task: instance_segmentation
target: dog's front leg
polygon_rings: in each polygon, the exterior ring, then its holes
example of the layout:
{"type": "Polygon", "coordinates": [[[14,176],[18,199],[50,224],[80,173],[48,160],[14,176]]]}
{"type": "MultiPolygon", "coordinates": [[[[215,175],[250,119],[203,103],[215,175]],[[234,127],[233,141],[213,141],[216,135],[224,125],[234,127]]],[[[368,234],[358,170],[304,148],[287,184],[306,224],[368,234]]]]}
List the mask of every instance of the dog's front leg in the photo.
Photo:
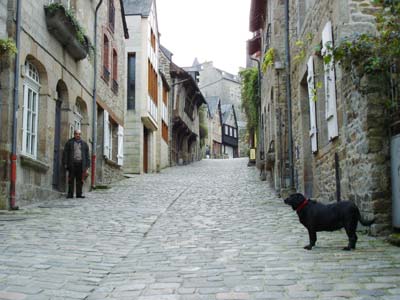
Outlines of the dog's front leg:
{"type": "Polygon", "coordinates": [[[311,250],[313,246],[315,246],[317,240],[317,236],[316,232],[310,229],[308,229],[310,243],[304,247],[304,249],[311,250]]]}

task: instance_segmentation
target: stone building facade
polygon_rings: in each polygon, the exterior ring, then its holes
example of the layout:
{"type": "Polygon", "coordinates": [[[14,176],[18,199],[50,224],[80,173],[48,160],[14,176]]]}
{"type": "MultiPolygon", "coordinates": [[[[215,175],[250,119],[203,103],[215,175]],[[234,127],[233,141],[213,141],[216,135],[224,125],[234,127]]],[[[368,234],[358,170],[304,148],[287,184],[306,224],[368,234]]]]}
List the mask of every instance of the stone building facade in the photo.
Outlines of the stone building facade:
{"type": "MultiPolygon", "coordinates": [[[[246,128],[246,119],[241,107],[241,84],[240,77],[220,69],[214,66],[212,61],[208,61],[200,64],[196,58],[191,67],[183,68],[188,71],[193,71],[198,73],[198,84],[201,91],[205,97],[219,97],[221,101],[221,105],[229,104],[233,104],[237,113],[238,123],[239,127],[242,129],[246,128]]],[[[240,150],[241,156],[245,156],[248,149],[245,136],[244,135],[240,137],[240,150]]]]}
{"type": "MultiPolygon", "coordinates": [[[[291,71],[289,84],[284,76],[279,77],[291,90],[291,108],[293,148],[287,147],[290,136],[281,136],[287,144],[282,146],[283,151],[290,151],[293,155],[293,188],[309,197],[325,202],[347,199],[357,203],[363,216],[377,219],[372,228],[375,233],[390,229],[391,218],[390,165],[388,128],[385,120],[387,116],[381,96],[377,93],[362,94],[352,80],[351,75],[334,62],[324,62],[324,56],[330,51],[328,45],[332,45],[356,33],[375,32],[374,17],[374,8],[369,0],[330,0],[326,1],[310,0],[291,0],[288,9],[282,1],[268,1],[252,1],[265,15],[265,20],[272,18],[271,33],[272,39],[285,40],[279,33],[285,30],[285,11],[289,10],[289,28],[290,70],[288,65],[283,66],[291,71]]],[[[269,131],[288,126],[287,119],[280,123],[277,107],[272,112],[272,116],[264,113],[265,106],[260,109],[266,118],[260,121],[267,144],[269,131]],[[271,119],[276,125],[270,125],[271,119]]],[[[262,103],[268,103],[272,87],[267,88],[268,82],[273,83],[271,71],[264,74],[262,93],[262,103]]],[[[280,49],[274,59],[275,70],[280,67],[281,55],[285,55],[284,47],[278,43],[275,48],[280,49]]],[[[267,170],[272,170],[276,181],[277,155],[273,167],[267,170]]],[[[265,49],[265,38],[259,41],[261,50],[265,49]]],[[[259,27],[265,35],[266,24],[259,27]]],[[[280,190],[286,185],[281,179],[280,190]]],[[[268,152],[265,144],[263,150],[268,152]]],[[[279,190],[279,184],[274,186],[279,190]]],[[[375,83],[369,82],[370,87],[375,83]]]]}
{"type": "MultiPolygon", "coordinates": [[[[23,2],[21,9],[20,45],[18,50],[19,66],[15,69],[15,60],[10,58],[9,64],[2,64],[1,75],[2,94],[4,103],[2,110],[2,123],[1,148],[2,158],[6,162],[2,178],[7,184],[7,192],[12,179],[11,170],[13,166],[10,161],[13,139],[16,138],[16,170],[15,187],[17,203],[34,199],[43,199],[59,195],[65,190],[65,172],[61,165],[61,154],[65,143],[71,136],[71,132],[78,123],[82,131],[82,138],[88,141],[92,140],[91,121],[92,110],[93,72],[92,62],[85,58],[74,58],[80,49],[64,47],[54,34],[50,32],[46,23],[52,16],[46,15],[44,6],[50,3],[43,0],[34,2],[23,2]],[[13,94],[15,70],[17,70],[17,85],[18,93],[16,101],[13,94]],[[15,116],[13,111],[14,101],[18,102],[15,116]],[[17,129],[15,137],[13,130],[14,125],[17,129]]],[[[71,2],[71,8],[74,12],[77,20],[86,31],[89,40],[93,41],[94,8],[91,3],[84,2],[77,6],[71,2]]],[[[12,17],[16,14],[17,1],[8,1],[8,7],[7,30],[8,36],[15,40],[17,27],[12,17]]],[[[61,9],[61,17],[66,15],[61,9]]],[[[71,43],[77,42],[71,39],[71,43]]]]}
{"type": "MultiPolygon", "coordinates": [[[[92,44],[94,46],[94,24],[96,3],[85,1],[43,1],[21,1],[20,34],[20,42],[18,52],[19,65],[15,68],[16,60],[12,57],[2,58],[0,70],[1,96],[3,102],[0,113],[1,119],[0,153],[4,167],[1,174],[2,188],[7,196],[3,198],[1,206],[6,208],[35,200],[62,196],[66,189],[66,171],[61,164],[63,148],[67,140],[72,137],[74,129],[80,129],[84,140],[88,142],[91,152],[93,139],[93,105],[94,73],[92,44]],[[85,34],[72,24],[77,21],[85,34]],[[16,83],[17,93],[13,93],[16,83]]],[[[15,41],[18,28],[14,18],[17,14],[17,1],[1,1],[2,7],[7,2],[7,21],[5,25],[7,36],[15,41]]],[[[120,1],[107,1],[115,4],[115,28],[120,32],[115,32],[114,47],[119,52],[123,46],[124,33],[120,1]]],[[[104,91],[101,85],[98,100],[102,99],[106,106],[123,120],[123,114],[118,111],[123,94],[117,99],[109,100],[108,94],[101,95],[104,91]]],[[[104,26],[108,21],[108,5],[99,8],[99,18],[104,26]]],[[[107,170],[100,168],[99,177],[106,177],[107,170]]],[[[89,179],[84,189],[90,189],[89,179]]],[[[96,131],[101,135],[103,130],[96,131]]],[[[122,76],[122,72],[118,72],[118,76],[122,76]]],[[[122,67],[122,61],[117,62],[122,67]]]]}
{"type": "Polygon", "coordinates": [[[207,97],[206,99],[208,110],[207,119],[208,117],[208,135],[207,144],[209,148],[211,158],[222,158],[222,126],[221,101],[219,97],[207,97]]]}
{"type": "Polygon", "coordinates": [[[126,44],[127,70],[127,78],[128,82],[127,91],[127,110],[125,116],[124,149],[124,168],[127,173],[139,173],[156,172],[159,168],[159,159],[157,154],[160,150],[157,147],[157,137],[162,126],[159,122],[162,104],[162,96],[161,91],[162,79],[159,73],[159,37],[157,17],[156,0],[144,0],[136,1],[124,0],[125,14],[130,37],[126,44]]]}
{"type": "Polygon", "coordinates": [[[172,119],[171,164],[172,166],[186,164],[202,159],[202,155],[200,148],[199,111],[201,105],[206,104],[205,100],[197,85],[195,74],[191,74],[176,65],[172,62],[171,67],[172,89],[171,88],[172,105],[172,119]]]}
{"type": "Polygon", "coordinates": [[[289,167],[288,148],[288,131],[287,122],[288,118],[286,84],[287,72],[284,66],[285,62],[285,46],[284,39],[285,35],[284,12],[284,2],[276,0],[266,1],[251,1],[250,24],[250,30],[254,35],[252,39],[248,41],[248,53],[253,59],[258,60],[260,78],[261,88],[260,126],[261,132],[257,141],[257,165],[267,169],[269,172],[269,179],[274,187],[277,191],[288,188],[289,167]],[[262,67],[264,56],[272,51],[273,55],[273,63],[266,68],[262,67]]]}
{"type": "Polygon", "coordinates": [[[159,122],[162,128],[159,132],[158,143],[158,147],[160,150],[158,154],[159,160],[158,164],[162,170],[163,169],[170,166],[171,162],[171,141],[172,127],[170,126],[171,122],[171,113],[172,109],[171,102],[171,94],[170,92],[172,84],[172,81],[170,73],[170,68],[172,60],[172,53],[167,49],[160,44],[159,57],[159,69],[160,75],[162,79],[162,110],[160,116],[159,122]]]}
{"type": "Polygon", "coordinates": [[[124,118],[126,103],[125,88],[126,84],[125,77],[125,39],[129,38],[122,1],[110,0],[104,3],[99,9],[98,15],[97,54],[97,68],[98,72],[97,81],[97,143],[102,146],[97,148],[96,159],[96,185],[106,184],[123,179],[123,160],[124,118]]]}

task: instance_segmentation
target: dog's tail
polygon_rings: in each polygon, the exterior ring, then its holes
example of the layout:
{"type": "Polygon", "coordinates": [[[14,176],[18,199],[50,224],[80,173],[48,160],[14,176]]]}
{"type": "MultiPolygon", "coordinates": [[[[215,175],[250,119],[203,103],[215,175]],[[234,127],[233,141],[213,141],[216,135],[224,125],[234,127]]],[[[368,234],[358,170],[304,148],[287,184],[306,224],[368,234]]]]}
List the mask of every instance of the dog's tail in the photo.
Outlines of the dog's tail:
{"type": "Polygon", "coordinates": [[[359,211],[358,212],[358,218],[360,222],[363,226],[370,226],[374,223],[376,219],[375,218],[371,220],[365,220],[361,215],[359,211]]]}

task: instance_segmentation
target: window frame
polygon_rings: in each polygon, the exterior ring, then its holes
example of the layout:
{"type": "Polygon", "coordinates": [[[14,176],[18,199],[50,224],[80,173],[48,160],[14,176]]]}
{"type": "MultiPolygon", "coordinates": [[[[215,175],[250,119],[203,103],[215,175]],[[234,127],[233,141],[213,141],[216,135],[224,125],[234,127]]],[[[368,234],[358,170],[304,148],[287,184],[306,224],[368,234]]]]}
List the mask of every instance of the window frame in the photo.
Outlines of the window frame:
{"type": "Polygon", "coordinates": [[[25,64],[25,79],[23,85],[23,112],[22,110],[23,117],[22,148],[21,152],[29,157],[36,158],[37,156],[38,132],[39,134],[38,125],[39,112],[40,90],[40,76],[38,71],[36,67],[31,63],[28,60],[25,64]],[[33,97],[30,100],[30,95],[33,97]]]}

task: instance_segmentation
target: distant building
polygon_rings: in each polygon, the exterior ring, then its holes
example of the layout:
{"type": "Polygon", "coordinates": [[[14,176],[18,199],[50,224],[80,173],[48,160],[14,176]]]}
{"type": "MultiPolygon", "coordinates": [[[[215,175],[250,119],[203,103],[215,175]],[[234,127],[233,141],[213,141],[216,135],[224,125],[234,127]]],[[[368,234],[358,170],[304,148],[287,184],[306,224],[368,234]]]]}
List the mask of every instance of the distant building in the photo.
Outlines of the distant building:
{"type": "Polygon", "coordinates": [[[206,98],[211,97],[219,97],[221,101],[221,105],[230,104],[234,105],[237,116],[237,121],[243,135],[239,137],[240,143],[240,156],[245,156],[247,153],[247,142],[245,138],[246,118],[244,113],[241,108],[241,84],[240,77],[238,76],[214,67],[213,62],[209,61],[210,62],[199,63],[196,57],[191,67],[184,68],[185,70],[195,72],[198,74],[197,79],[199,83],[199,87],[201,91],[206,98]]]}
{"type": "Polygon", "coordinates": [[[222,137],[222,151],[223,155],[227,155],[230,158],[235,158],[239,157],[238,148],[239,132],[236,114],[234,105],[230,104],[221,105],[221,115],[222,137]]]}
{"type": "Polygon", "coordinates": [[[208,97],[206,99],[208,110],[208,144],[210,152],[210,156],[213,158],[221,158],[222,152],[222,123],[221,116],[222,118],[221,109],[221,101],[219,97],[208,97]]]}
{"type": "Polygon", "coordinates": [[[179,67],[173,63],[171,63],[172,92],[172,101],[173,105],[172,110],[172,127],[171,156],[171,165],[185,164],[199,160],[203,157],[200,148],[199,112],[200,106],[206,103],[204,98],[197,85],[197,83],[193,75],[179,67]]]}
{"type": "Polygon", "coordinates": [[[157,145],[157,138],[162,128],[162,124],[160,124],[160,115],[163,110],[163,103],[161,93],[162,80],[159,71],[159,37],[156,4],[156,0],[124,0],[125,14],[128,28],[131,33],[130,39],[126,42],[127,78],[128,83],[127,90],[127,108],[125,116],[126,124],[124,150],[124,171],[130,173],[139,173],[156,172],[159,168],[159,156],[160,150],[157,145]]]}

